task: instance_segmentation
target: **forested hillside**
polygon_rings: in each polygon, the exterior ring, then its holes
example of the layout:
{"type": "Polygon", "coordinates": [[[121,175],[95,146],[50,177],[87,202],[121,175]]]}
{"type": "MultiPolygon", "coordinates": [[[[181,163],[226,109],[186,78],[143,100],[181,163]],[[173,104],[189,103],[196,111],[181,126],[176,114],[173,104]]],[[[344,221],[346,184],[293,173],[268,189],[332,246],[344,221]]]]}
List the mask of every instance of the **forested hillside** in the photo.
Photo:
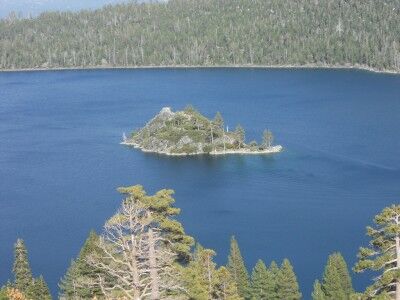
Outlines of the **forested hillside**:
{"type": "Polygon", "coordinates": [[[19,19],[12,17],[0,21],[0,69],[114,66],[184,65],[199,66],[230,65],[354,65],[400,72],[400,0],[322,0],[171,0],[163,3],[129,4],[110,6],[94,11],[46,13],[35,19],[19,19]]]}

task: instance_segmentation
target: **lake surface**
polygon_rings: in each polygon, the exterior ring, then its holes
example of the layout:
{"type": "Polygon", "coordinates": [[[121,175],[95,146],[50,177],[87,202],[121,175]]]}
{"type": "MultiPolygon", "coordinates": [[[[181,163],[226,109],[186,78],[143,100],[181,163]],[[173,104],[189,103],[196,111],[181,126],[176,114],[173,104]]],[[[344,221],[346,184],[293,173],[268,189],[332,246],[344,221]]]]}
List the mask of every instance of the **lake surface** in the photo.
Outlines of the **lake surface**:
{"type": "MultiPolygon", "coordinates": [[[[11,275],[14,242],[18,237],[25,238],[34,275],[43,274],[56,296],[58,279],[65,273],[71,259],[75,257],[91,229],[100,230],[105,220],[115,212],[121,199],[115,188],[125,185],[143,184],[150,194],[168,186],[176,191],[176,205],[182,209],[181,219],[186,230],[205,246],[217,250],[217,263],[225,263],[231,234],[236,236],[249,269],[261,258],[268,263],[288,257],[293,264],[305,299],[309,299],[313,281],[321,276],[328,255],[336,250],[342,252],[350,266],[354,265],[358,247],[366,243],[365,228],[382,208],[400,200],[400,76],[343,70],[283,70],[221,69],[153,70],[149,69],[0,73],[0,283],[4,283],[11,275]],[[276,142],[285,146],[285,152],[272,156],[243,156],[175,158],[142,153],[119,145],[122,133],[140,127],[166,105],[180,110],[190,103],[211,118],[219,110],[231,129],[239,122],[246,130],[247,141],[260,137],[265,127],[274,131],[276,142]]],[[[353,278],[356,289],[364,289],[372,276],[355,274],[353,278]]]]}

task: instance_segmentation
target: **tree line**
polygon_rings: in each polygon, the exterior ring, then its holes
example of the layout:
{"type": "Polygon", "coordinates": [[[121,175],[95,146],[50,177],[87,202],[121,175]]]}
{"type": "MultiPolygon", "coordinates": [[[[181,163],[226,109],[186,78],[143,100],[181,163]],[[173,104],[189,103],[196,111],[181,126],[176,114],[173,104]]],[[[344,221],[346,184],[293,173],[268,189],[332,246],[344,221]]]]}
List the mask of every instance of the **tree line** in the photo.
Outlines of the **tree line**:
{"type": "MultiPolygon", "coordinates": [[[[163,189],[149,196],[141,185],[118,189],[125,196],[116,214],[106,221],[102,231],[99,235],[92,230],[78,255],[73,261],[59,284],[60,292],[60,299],[143,299],[244,300],[298,300],[302,298],[296,275],[289,260],[285,258],[280,266],[273,260],[268,267],[262,260],[258,260],[250,275],[246,267],[236,237],[231,238],[230,251],[226,266],[218,266],[213,260],[216,254],[214,250],[205,248],[185,233],[183,225],[175,219],[181,210],[174,206],[173,190],[163,189]]],[[[367,228],[367,234],[372,238],[369,247],[360,248],[358,261],[353,270],[359,272],[370,270],[381,273],[364,293],[355,293],[347,265],[341,254],[337,252],[329,256],[322,279],[315,281],[312,300],[333,300],[400,299],[400,205],[394,205],[386,208],[375,217],[375,225],[367,228]]],[[[19,238],[15,245],[14,279],[0,289],[0,300],[50,300],[51,296],[47,285],[42,276],[34,278],[29,264],[27,252],[24,242],[19,238]]]]}
{"type": "Polygon", "coordinates": [[[398,23],[400,16],[400,0],[364,0],[297,0],[172,0],[161,2],[140,3],[135,1],[125,4],[109,6],[94,11],[86,10],[79,12],[50,12],[41,14],[38,18],[20,19],[15,12],[0,22],[0,69],[39,68],[61,68],[161,66],[273,65],[363,66],[381,70],[400,71],[400,27],[398,23]]]}

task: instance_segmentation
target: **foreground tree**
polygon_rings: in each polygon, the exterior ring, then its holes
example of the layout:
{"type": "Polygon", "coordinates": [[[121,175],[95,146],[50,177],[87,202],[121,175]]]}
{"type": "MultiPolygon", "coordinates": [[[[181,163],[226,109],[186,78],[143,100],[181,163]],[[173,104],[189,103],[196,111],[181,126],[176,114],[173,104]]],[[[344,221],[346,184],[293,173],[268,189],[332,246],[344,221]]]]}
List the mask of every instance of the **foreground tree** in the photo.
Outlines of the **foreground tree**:
{"type": "Polygon", "coordinates": [[[80,252],[76,260],[72,261],[70,266],[59,284],[61,296],[70,299],[88,299],[102,295],[100,287],[89,284],[97,279],[99,271],[95,268],[87,263],[86,259],[89,255],[99,251],[98,246],[99,236],[93,231],[91,231],[80,252]]]}
{"type": "Polygon", "coordinates": [[[186,295],[189,299],[204,300],[220,299],[229,300],[242,300],[243,298],[239,296],[235,282],[233,279],[231,274],[228,269],[224,267],[216,268],[216,265],[213,259],[216,254],[212,249],[204,249],[202,246],[198,245],[194,253],[192,261],[188,265],[182,269],[182,277],[183,289],[186,295]]]}
{"type": "Polygon", "coordinates": [[[38,278],[34,279],[33,285],[29,288],[29,293],[28,291],[27,295],[30,299],[45,300],[51,300],[51,296],[49,288],[42,275],[38,278]]]}
{"type": "Polygon", "coordinates": [[[284,259],[277,277],[277,291],[278,299],[292,300],[296,300],[301,299],[302,295],[299,290],[299,287],[296,276],[294,272],[291,264],[288,259],[284,259]]]}
{"type": "Polygon", "coordinates": [[[369,247],[361,247],[358,254],[359,260],[353,269],[357,272],[362,272],[366,270],[380,271],[381,275],[376,278],[374,283],[366,289],[365,296],[368,298],[373,298],[380,296],[391,295],[395,300],[400,300],[400,205],[394,205],[386,208],[374,218],[375,227],[367,227],[367,234],[371,239],[369,247]]]}
{"type": "Polygon", "coordinates": [[[8,290],[12,292],[13,297],[17,299],[19,297],[19,293],[25,297],[31,300],[50,300],[51,298],[50,292],[47,285],[42,276],[38,278],[33,278],[32,272],[30,266],[28,258],[27,250],[24,242],[22,239],[18,239],[15,245],[15,251],[14,249],[15,258],[13,267],[13,271],[15,279],[14,283],[8,290]]]}
{"type": "Polygon", "coordinates": [[[245,266],[238,244],[234,236],[232,236],[230,246],[230,253],[228,257],[227,267],[233,278],[236,283],[238,290],[240,296],[246,299],[250,299],[249,289],[250,285],[248,272],[245,266]]]}
{"type": "Polygon", "coordinates": [[[271,271],[267,269],[267,268],[262,260],[259,260],[253,269],[251,277],[251,287],[250,291],[251,299],[258,299],[263,300],[276,299],[277,295],[276,294],[276,288],[275,279],[271,271]]]}
{"type": "Polygon", "coordinates": [[[22,239],[18,239],[16,243],[15,243],[13,272],[15,278],[14,285],[20,292],[25,293],[29,291],[29,289],[33,283],[33,277],[28,258],[27,250],[24,242],[22,239]]]}
{"type": "Polygon", "coordinates": [[[349,299],[354,292],[352,285],[351,279],[346,262],[340,253],[334,253],[329,256],[326,265],[322,282],[321,287],[324,295],[324,299],[330,300],[339,299],[349,299]]]}
{"type": "MultiPolygon", "coordinates": [[[[99,270],[98,278],[94,284],[99,286],[106,298],[119,297],[125,297],[129,299],[142,299],[148,297],[152,299],[159,299],[165,297],[170,292],[179,289],[177,268],[174,263],[179,253],[173,251],[174,248],[167,245],[177,245],[168,239],[170,231],[159,225],[161,221],[160,216],[155,213],[144,200],[140,201],[135,193],[128,193],[128,197],[123,202],[118,212],[105,224],[103,233],[99,239],[98,247],[100,252],[91,254],[86,260],[91,266],[99,270]]],[[[145,193],[138,188],[136,192],[142,192],[143,198],[145,193]]]]}
{"type": "Polygon", "coordinates": [[[143,206],[151,218],[147,227],[147,232],[149,252],[149,263],[151,282],[151,299],[160,299],[161,280],[157,265],[157,243],[160,243],[163,248],[168,250],[174,254],[174,260],[178,263],[186,263],[189,261],[191,248],[194,242],[193,238],[185,234],[184,228],[181,223],[174,219],[180,212],[180,209],[173,206],[175,201],[173,197],[174,191],[167,189],[160,190],[155,195],[151,196],[147,195],[141,184],[135,186],[119,188],[119,191],[128,196],[124,201],[135,202],[143,206]]]}
{"type": "Polygon", "coordinates": [[[312,298],[314,300],[324,300],[326,299],[324,291],[322,290],[322,286],[318,279],[314,283],[313,287],[312,298]]]}

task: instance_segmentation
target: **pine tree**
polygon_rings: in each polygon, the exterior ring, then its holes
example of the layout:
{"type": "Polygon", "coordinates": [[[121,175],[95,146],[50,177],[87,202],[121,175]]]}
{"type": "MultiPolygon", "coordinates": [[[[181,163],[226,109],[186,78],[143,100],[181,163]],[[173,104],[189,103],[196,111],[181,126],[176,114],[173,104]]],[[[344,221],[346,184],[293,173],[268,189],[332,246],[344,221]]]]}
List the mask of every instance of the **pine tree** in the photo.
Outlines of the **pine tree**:
{"type": "Polygon", "coordinates": [[[52,298],[47,284],[44,279],[42,275],[38,278],[34,279],[34,283],[30,286],[29,290],[26,295],[27,295],[29,299],[36,300],[51,300],[52,298]]]}
{"type": "Polygon", "coordinates": [[[213,123],[217,128],[222,129],[223,129],[224,123],[224,121],[222,115],[219,113],[221,112],[217,112],[214,118],[213,123]]]}
{"type": "Polygon", "coordinates": [[[216,272],[215,268],[216,264],[212,260],[216,253],[212,250],[203,248],[201,245],[197,244],[195,251],[193,255],[193,260],[189,263],[187,267],[182,268],[181,280],[187,295],[189,299],[204,300],[212,299],[214,291],[215,273],[216,272]]]}
{"type": "Polygon", "coordinates": [[[245,141],[245,131],[241,125],[238,125],[235,130],[236,140],[237,138],[238,144],[238,148],[241,148],[243,145],[245,141]]]}
{"type": "Polygon", "coordinates": [[[302,295],[299,290],[299,287],[296,276],[293,270],[293,268],[288,259],[284,259],[277,277],[277,291],[278,299],[285,300],[296,300],[301,299],[302,295]]]}
{"type": "Polygon", "coordinates": [[[271,271],[269,271],[262,260],[258,260],[257,264],[253,269],[251,277],[251,299],[258,300],[256,299],[264,300],[275,299],[276,297],[275,279],[271,271]]]}
{"type": "Polygon", "coordinates": [[[349,299],[353,291],[351,280],[346,264],[343,258],[340,253],[335,253],[329,256],[325,269],[322,284],[322,289],[324,293],[326,299],[332,300],[337,299],[349,299]]]}
{"type": "Polygon", "coordinates": [[[215,291],[214,293],[217,299],[226,300],[239,300],[244,299],[239,296],[236,284],[233,280],[233,279],[230,273],[226,267],[222,266],[217,270],[216,275],[216,280],[215,291]]]}
{"type": "Polygon", "coordinates": [[[312,298],[314,300],[326,300],[324,291],[322,290],[322,286],[318,279],[314,283],[313,287],[312,298]]]}
{"type": "Polygon", "coordinates": [[[99,250],[97,244],[99,238],[97,234],[93,231],[91,231],[80,252],[76,260],[72,261],[70,266],[59,284],[61,296],[65,297],[68,299],[77,297],[80,298],[90,298],[96,296],[103,295],[98,287],[89,286],[84,283],[96,277],[98,270],[95,269],[86,262],[86,258],[91,254],[99,250]]]}
{"type": "Polygon", "coordinates": [[[15,256],[13,268],[13,272],[15,277],[15,287],[23,293],[27,292],[29,288],[33,283],[33,278],[31,269],[29,264],[27,252],[23,239],[18,239],[15,245],[15,256]]]}
{"type": "Polygon", "coordinates": [[[359,260],[353,269],[357,272],[362,272],[366,270],[381,271],[381,275],[377,277],[373,285],[367,288],[365,293],[367,297],[375,297],[386,294],[393,296],[396,300],[400,300],[400,205],[394,205],[386,208],[374,218],[375,227],[367,227],[367,233],[371,239],[370,246],[365,248],[360,248],[358,256],[359,260]]]}
{"type": "Polygon", "coordinates": [[[243,300],[243,298],[239,296],[236,284],[231,274],[227,268],[222,266],[217,270],[216,265],[212,258],[217,254],[212,250],[203,248],[201,245],[197,244],[193,256],[193,258],[186,267],[181,267],[181,283],[189,299],[204,300],[216,299],[223,300],[243,300]]]}
{"type": "Polygon", "coordinates": [[[266,148],[268,148],[272,146],[274,137],[273,136],[272,132],[270,130],[266,129],[263,133],[263,141],[262,145],[266,148]]]}
{"type": "Polygon", "coordinates": [[[230,250],[230,254],[229,254],[227,267],[234,280],[236,283],[238,290],[240,296],[246,299],[250,299],[249,280],[249,276],[242,257],[238,244],[234,236],[233,235],[231,239],[230,250]]]}
{"type": "Polygon", "coordinates": [[[353,289],[351,276],[350,276],[347,264],[344,259],[342,255],[338,252],[332,255],[332,259],[335,263],[340,280],[341,286],[346,295],[346,297],[350,298],[350,296],[354,293],[354,289],[353,289]]]}
{"type": "Polygon", "coordinates": [[[268,285],[268,300],[279,300],[277,290],[278,292],[278,286],[277,282],[279,274],[280,274],[280,270],[276,262],[274,261],[272,261],[268,269],[268,271],[271,277],[271,280],[269,280],[268,285]]]}
{"type": "Polygon", "coordinates": [[[191,253],[191,249],[194,243],[194,239],[186,234],[181,223],[174,218],[180,214],[180,209],[173,206],[175,200],[173,197],[174,191],[170,189],[165,189],[158,191],[154,196],[148,196],[142,185],[135,185],[137,186],[123,187],[119,188],[118,191],[123,194],[127,195],[127,200],[131,200],[138,201],[145,205],[148,210],[152,213],[153,218],[157,221],[157,225],[162,232],[166,240],[168,240],[167,244],[171,247],[172,251],[177,254],[177,260],[180,262],[186,262],[190,259],[191,253]]]}
{"type": "Polygon", "coordinates": [[[0,288],[0,300],[8,300],[7,293],[7,287],[4,286],[0,288]]]}

